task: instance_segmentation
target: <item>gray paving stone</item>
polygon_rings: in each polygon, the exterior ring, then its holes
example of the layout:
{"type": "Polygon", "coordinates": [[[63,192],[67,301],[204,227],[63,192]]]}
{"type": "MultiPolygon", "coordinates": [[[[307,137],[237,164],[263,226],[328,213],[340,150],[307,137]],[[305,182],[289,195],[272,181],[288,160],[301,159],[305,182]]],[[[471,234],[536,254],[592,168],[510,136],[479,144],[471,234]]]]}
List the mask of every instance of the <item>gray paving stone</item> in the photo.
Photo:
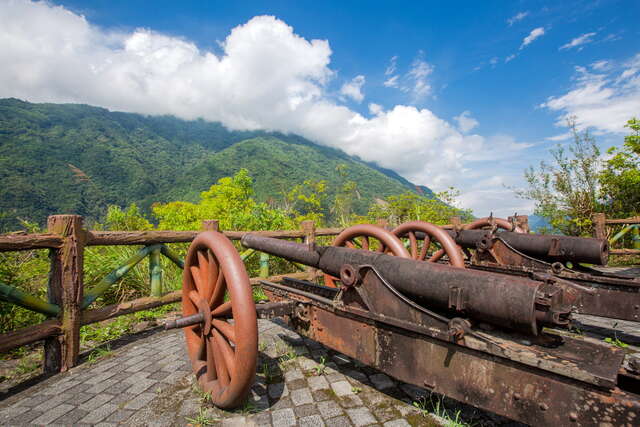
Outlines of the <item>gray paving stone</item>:
{"type": "Polygon", "coordinates": [[[385,374],[380,373],[378,374],[372,375],[369,377],[372,383],[378,390],[382,390],[396,386],[395,383],[385,374]]]}
{"type": "Polygon", "coordinates": [[[116,372],[112,372],[106,371],[108,372],[103,372],[96,375],[92,375],[85,379],[83,382],[89,384],[98,384],[112,377],[117,374],[116,372]]]}
{"type": "Polygon", "coordinates": [[[153,393],[144,392],[138,395],[132,400],[127,403],[124,407],[124,409],[137,410],[143,408],[157,396],[153,393]]]}
{"type": "Polygon", "coordinates": [[[328,426],[337,427],[352,427],[353,425],[350,421],[348,417],[344,416],[342,416],[338,417],[332,418],[326,421],[328,426]]]}
{"type": "Polygon", "coordinates": [[[294,406],[290,398],[289,397],[285,397],[279,399],[274,402],[271,403],[271,411],[273,411],[283,409],[291,408],[294,406]]]}
{"type": "Polygon", "coordinates": [[[104,391],[110,387],[120,383],[116,380],[109,379],[104,381],[100,383],[94,385],[85,391],[87,393],[92,394],[96,394],[100,393],[104,391]]]}
{"type": "Polygon", "coordinates": [[[346,378],[347,377],[358,382],[364,383],[369,381],[368,377],[362,372],[357,370],[349,370],[345,371],[346,378]]]}
{"type": "Polygon", "coordinates": [[[399,418],[401,419],[399,419],[394,420],[383,423],[384,427],[411,427],[411,424],[404,419],[399,418]]]}
{"type": "Polygon", "coordinates": [[[298,363],[300,367],[303,371],[311,371],[315,369],[319,366],[317,362],[312,359],[310,359],[306,357],[301,357],[298,359],[298,363]]]}
{"type": "Polygon", "coordinates": [[[285,379],[287,382],[296,380],[300,379],[304,379],[304,375],[300,369],[295,368],[287,371],[284,375],[285,379]]]}
{"type": "Polygon", "coordinates": [[[363,401],[356,395],[346,395],[348,396],[343,396],[340,400],[340,404],[345,408],[353,408],[358,407],[363,405],[363,401]]]}
{"type": "Polygon", "coordinates": [[[352,385],[347,381],[337,381],[339,382],[335,382],[331,383],[331,387],[335,394],[340,397],[349,395],[353,394],[352,387],[352,385]]]}
{"type": "Polygon", "coordinates": [[[303,388],[291,392],[290,397],[295,406],[303,405],[313,403],[313,399],[310,390],[307,388],[303,388]]]}
{"type": "Polygon", "coordinates": [[[274,426],[282,427],[289,426],[296,426],[296,420],[294,411],[290,408],[286,408],[284,409],[276,410],[271,413],[272,417],[272,422],[274,426]]]}
{"type": "Polygon", "coordinates": [[[74,409],[74,406],[67,404],[61,404],[47,411],[39,417],[32,421],[35,424],[46,424],[44,425],[50,424],[58,418],[62,416],[68,412],[74,409]]]}
{"type": "Polygon", "coordinates": [[[297,407],[293,408],[297,418],[318,414],[319,413],[315,404],[304,404],[306,405],[295,406],[297,407]]]}
{"type": "Polygon", "coordinates": [[[347,414],[355,426],[358,427],[367,425],[377,423],[376,419],[366,407],[359,407],[361,408],[346,409],[347,414]]]}
{"type": "Polygon", "coordinates": [[[261,413],[250,415],[252,416],[247,417],[247,425],[254,425],[260,427],[271,427],[272,425],[271,420],[271,416],[270,412],[261,412],[261,413]]]}
{"type": "Polygon", "coordinates": [[[49,411],[60,404],[64,403],[68,396],[64,394],[61,395],[53,396],[33,408],[34,411],[43,412],[49,411]]]}
{"type": "Polygon", "coordinates": [[[247,425],[246,418],[243,416],[236,416],[238,417],[228,418],[223,420],[221,424],[224,427],[243,427],[247,425]]]}
{"type": "Polygon", "coordinates": [[[335,401],[331,400],[326,400],[328,401],[318,402],[316,406],[319,412],[325,419],[334,417],[340,415],[344,414],[344,411],[335,401]]]}
{"type": "Polygon", "coordinates": [[[125,421],[131,417],[135,412],[136,411],[121,409],[117,409],[117,410],[107,417],[105,421],[108,422],[116,423],[120,423],[125,421]]]}
{"type": "Polygon", "coordinates": [[[314,401],[318,402],[334,398],[335,394],[332,390],[328,389],[322,389],[320,390],[316,390],[312,391],[312,395],[314,399],[314,401]]]}
{"type": "Polygon", "coordinates": [[[83,418],[79,421],[82,423],[95,424],[103,420],[117,410],[118,410],[118,406],[111,403],[107,403],[93,410],[83,418]]]}
{"type": "Polygon", "coordinates": [[[298,389],[307,387],[308,385],[306,379],[302,378],[301,379],[297,379],[292,381],[287,382],[287,386],[291,392],[292,391],[298,389]]]}
{"type": "Polygon", "coordinates": [[[325,377],[321,376],[312,376],[307,378],[307,381],[310,389],[313,391],[324,389],[328,389],[329,388],[329,384],[325,377]]]}
{"type": "Polygon", "coordinates": [[[50,399],[50,396],[46,395],[35,395],[30,397],[19,402],[18,403],[19,406],[29,407],[30,408],[38,405],[44,402],[45,401],[50,399]]]}
{"type": "Polygon", "coordinates": [[[100,407],[111,400],[113,396],[105,393],[101,393],[93,397],[80,405],[80,408],[86,410],[90,412],[100,407]]]}
{"type": "Polygon", "coordinates": [[[299,426],[302,427],[321,427],[325,426],[325,424],[321,416],[319,415],[313,415],[305,417],[299,419],[299,426]]]}
{"type": "Polygon", "coordinates": [[[54,421],[56,424],[69,425],[76,425],[78,421],[86,416],[89,412],[85,410],[79,408],[75,408],[65,414],[54,421]]]}

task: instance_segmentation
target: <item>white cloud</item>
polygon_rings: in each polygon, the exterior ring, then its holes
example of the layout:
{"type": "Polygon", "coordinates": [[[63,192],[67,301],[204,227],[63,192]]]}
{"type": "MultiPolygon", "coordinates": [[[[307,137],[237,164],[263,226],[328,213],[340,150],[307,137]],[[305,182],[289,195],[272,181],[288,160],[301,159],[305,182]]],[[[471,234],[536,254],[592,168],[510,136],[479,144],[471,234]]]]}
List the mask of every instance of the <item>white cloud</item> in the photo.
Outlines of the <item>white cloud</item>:
{"type": "Polygon", "coordinates": [[[383,112],[383,108],[381,105],[374,103],[370,103],[368,106],[368,107],[370,114],[374,115],[378,115],[382,113],[383,112]]]}
{"type": "Polygon", "coordinates": [[[522,49],[531,43],[538,38],[544,35],[545,34],[545,30],[543,27],[539,27],[532,30],[529,35],[524,38],[522,43],[520,47],[520,49],[522,49]]]}
{"type": "Polygon", "coordinates": [[[610,65],[609,61],[604,60],[600,60],[591,64],[590,67],[595,70],[600,71],[604,71],[610,68],[610,65]]]}
{"type": "Polygon", "coordinates": [[[467,133],[471,130],[475,128],[480,123],[472,117],[470,111],[464,111],[458,116],[454,117],[458,125],[459,130],[463,133],[467,133]]]}
{"type": "MultiPolygon", "coordinates": [[[[463,187],[468,184],[464,172],[477,156],[490,152],[486,144],[493,144],[480,135],[466,135],[428,109],[398,104],[387,110],[373,104],[368,107],[373,117],[367,118],[336,101],[329,86],[336,73],[330,67],[331,49],[327,40],[308,40],[298,35],[286,23],[271,16],[258,16],[234,28],[220,44],[221,54],[200,49],[189,40],[161,34],[148,29],[128,31],[108,31],[93,25],[84,18],[62,7],[22,0],[0,2],[0,97],[15,97],[36,102],[78,102],[101,106],[114,110],[151,114],[171,114],[186,119],[200,118],[219,122],[232,129],[262,129],[296,133],[320,144],[334,147],[396,171],[417,184],[427,185],[437,191],[452,185],[463,187]]],[[[427,79],[434,68],[419,57],[405,77],[411,85],[407,89],[415,96],[425,96],[431,90],[427,79]]],[[[520,158],[516,151],[504,150],[520,158]]]]}
{"type": "Polygon", "coordinates": [[[563,50],[570,49],[576,47],[580,50],[587,44],[593,41],[592,37],[596,35],[596,32],[589,32],[591,33],[586,33],[580,36],[573,39],[569,42],[561,46],[558,50],[563,50]]]}
{"type": "Polygon", "coordinates": [[[398,75],[394,75],[386,80],[383,84],[384,86],[388,87],[397,88],[399,87],[399,83],[398,81],[399,77],[398,75]]]}
{"type": "Polygon", "coordinates": [[[584,67],[576,67],[573,86],[565,95],[550,97],[541,106],[560,113],[557,123],[561,127],[569,117],[576,117],[576,123],[579,128],[591,127],[600,132],[613,132],[617,133],[625,131],[624,125],[628,119],[637,114],[640,109],[640,52],[621,66],[602,69],[593,68],[599,73],[593,73],[584,67]]]}
{"type": "Polygon", "coordinates": [[[358,75],[349,82],[343,85],[340,91],[341,94],[354,100],[359,103],[364,99],[364,95],[362,92],[362,87],[365,83],[365,77],[362,75],[358,75]]]}
{"type": "Polygon", "coordinates": [[[396,70],[398,56],[393,56],[390,60],[390,61],[389,65],[385,71],[385,75],[389,76],[394,74],[396,70]]]}
{"type": "Polygon", "coordinates": [[[431,86],[428,82],[427,78],[433,71],[433,66],[420,58],[416,58],[413,62],[408,74],[409,78],[412,80],[412,85],[410,89],[413,95],[414,102],[417,102],[431,93],[431,86]]]}
{"type": "Polygon", "coordinates": [[[505,63],[507,63],[511,61],[516,58],[517,54],[512,54],[508,56],[505,59],[505,63]]]}
{"type": "Polygon", "coordinates": [[[566,132],[564,133],[549,137],[546,137],[545,140],[550,141],[558,142],[559,141],[564,141],[569,139],[573,136],[572,135],[570,132],[566,132]]]}
{"type": "Polygon", "coordinates": [[[518,22],[522,20],[529,15],[529,11],[523,11],[525,12],[520,12],[515,15],[507,20],[508,25],[511,26],[518,22]]]}

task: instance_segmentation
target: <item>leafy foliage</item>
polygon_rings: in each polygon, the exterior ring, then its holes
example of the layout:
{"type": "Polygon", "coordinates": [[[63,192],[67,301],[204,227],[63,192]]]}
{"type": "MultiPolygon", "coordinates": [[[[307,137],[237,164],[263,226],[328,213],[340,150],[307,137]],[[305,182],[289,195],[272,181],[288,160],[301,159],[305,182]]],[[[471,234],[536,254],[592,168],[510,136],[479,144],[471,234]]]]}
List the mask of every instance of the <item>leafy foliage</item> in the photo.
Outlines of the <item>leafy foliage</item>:
{"type": "Polygon", "coordinates": [[[599,177],[604,207],[605,211],[610,212],[615,216],[624,217],[635,215],[640,209],[640,120],[632,117],[625,126],[631,129],[631,135],[626,136],[622,147],[612,147],[608,152],[612,157],[606,161],[603,169],[599,177]]]}
{"type": "MultiPolygon", "coordinates": [[[[19,218],[43,223],[49,214],[74,213],[85,216],[89,225],[104,216],[109,205],[127,206],[135,202],[142,213],[149,214],[153,203],[174,201],[197,202],[200,194],[222,177],[234,176],[242,167],[252,171],[256,201],[271,203],[284,197],[294,186],[307,181],[318,183],[324,180],[326,201],[321,211],[313,211],[311,217],[318,218],[320,212],[328,222],[330,213],[328,206],[345,179],[335,174],[336,167],[343,163],[349,181],[357,182],[361,196],[353,202],[353,211],[363,215],[374,197],[385,197],[414,189],[412,184],[390,171],[365,163],[338,150],[316,145],[298,136],[259,131],[251,132],[229,131],[220,124],[200,120],[186,121],[167,116],[154,117],[114,112],[84,105],[34,104],[14,99],[1,99],[0,106],[0,181],[3,190],[0,195],[0,232],[20,228],[19,218]]],[[[298,205],[297,210],[304,216],[308,212],[298,205]]]]}
{"type": "Polygon", "coordinates": [[[551,151],[554,162],[550,164],[542,161],[538,169],[531,167],[524,173],[529,188],[519,191],[519,196],[536,201],[534,213],[548,221],[550,227],[544,227],[541,231],[559,232],[566,235],[589,236],[593,233],[592,215],[597,212],[605,212],[609,217],[620,218],[636,215],[640,212],[640,195],[637,190],[640,186],[640,121],[631,118],[627,124],[633,133],[626,137],[622,147],[612,147],[608,153],[613,156],[604,162],[595,140],[588,130],[578,131],[573,120],[568,122],[573,134],[573,140],[567,151],[564,147],[559,146],[551,151]]]}

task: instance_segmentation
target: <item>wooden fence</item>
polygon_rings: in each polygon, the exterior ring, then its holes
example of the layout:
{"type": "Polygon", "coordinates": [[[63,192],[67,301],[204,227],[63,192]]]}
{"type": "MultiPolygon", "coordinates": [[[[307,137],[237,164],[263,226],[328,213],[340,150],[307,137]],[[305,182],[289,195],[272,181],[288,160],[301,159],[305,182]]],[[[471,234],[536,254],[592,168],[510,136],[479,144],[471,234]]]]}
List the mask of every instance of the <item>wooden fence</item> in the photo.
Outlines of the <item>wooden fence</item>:
{"type": "MultiPolygon", "coordinates": [[[[47,234],[24,234],[16,233],[0,235],[0,251],[13,251],[39,249],[49,249],[51,260],[47,290],[47,301],[43,301],[20,290],[0,283],[0,299],[49,316],[44,322],[0,335],[0,352],[44,339],[44,373],[52,373],[66,371],[77,364],[80,347],[80,327],[107,319],[180,301],[182,291],[175,291],[162,295],[161,275],[159,257],[163,255],[182,268],[184,262],[163,244],[170,243],[189,243],[196,237],[199,231],[88,231],[83,228],[83,217],[75,215],[56,215],[48,217],[47,234]],[[91,289],[85,290],[83,280],[84,247],[104,245],[145,245],[140,251],[91,289]],[[150,271],[151,296],[95,309],[87,309],[91,303],[145,257],[149,257],[150,271]]],[[[251,232],[269,237],[303,239],[307,243],[314,243],[317,236],[333,236],[339,234],[341,228],[326,228],[316,229],[313,221],[304,221],[300,230],[274,231],[259,231],[251,232]]],[[[247,232],[233,231],[224,231],[225,236],[233,240],[238,240],[247,232]]],[[[219,223],[215,220],[203,221],[203,230],[217,230],[219,223]]],[[[297,278],[309,278],[312,271],[308,269],[304,272],[286,274],[297,278]]],[[[281,275],[268,277],[272,281],[281,281],[281,275]]],[[[252,285],[258,283],[263,277],[251,278],[252,285]]]]}
{"type": "Polygon", "coordinates": [[[594,237],[608,240],[611,247],[625,235],[631,234],[634,248],[613,248],[608,252],[613,255],[640,255],[640,216],[621,219],[608,219],[604,213],[598,213],[593,215],[594,231],[594,237]],[[625,225],[620,231],[612,235],[612,226],[620,226],[625,225]]]}

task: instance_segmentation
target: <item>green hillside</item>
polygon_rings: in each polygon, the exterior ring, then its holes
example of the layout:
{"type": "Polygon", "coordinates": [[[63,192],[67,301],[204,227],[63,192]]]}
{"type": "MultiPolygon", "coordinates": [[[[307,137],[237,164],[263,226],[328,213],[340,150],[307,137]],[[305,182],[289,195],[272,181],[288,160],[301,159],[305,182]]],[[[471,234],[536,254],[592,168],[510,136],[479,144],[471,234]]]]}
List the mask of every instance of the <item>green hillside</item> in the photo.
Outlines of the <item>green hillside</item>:
{"type": "Polygon", "coordinates": [[[124,206],[136,201],[147,213],[152,203],[179,200],[195,201],[200,192],[207,189],[221,177],[231,175],[243,167],[248,169],[255,180],[258,199],[280,198],[282,194],[306,179],[324,179],[328,181],[330,194],[335,191],[340,179],[357,181],[360,197],[355,204],[358,212],[363,213],[374,197],[382,197],[416,189],[413,185],[393,172],[368,164],[337,150],[317,145],[299,136],[259,131],[249,132],[229,131],[220,124],[201,120],[185,121],[169,116],[148,116],[110,111],[85,105],[63,104],[35,104],[13,99],[1,99],[0,107],[0,230],[16,229],[19,218],[43,223],[48,215],[56,213],[77,213],[92,219],[101,217],[109,204],[124,206]],[[346,164],[345,177],[341,177],[335,171],[338,164],[346,164]]]}

